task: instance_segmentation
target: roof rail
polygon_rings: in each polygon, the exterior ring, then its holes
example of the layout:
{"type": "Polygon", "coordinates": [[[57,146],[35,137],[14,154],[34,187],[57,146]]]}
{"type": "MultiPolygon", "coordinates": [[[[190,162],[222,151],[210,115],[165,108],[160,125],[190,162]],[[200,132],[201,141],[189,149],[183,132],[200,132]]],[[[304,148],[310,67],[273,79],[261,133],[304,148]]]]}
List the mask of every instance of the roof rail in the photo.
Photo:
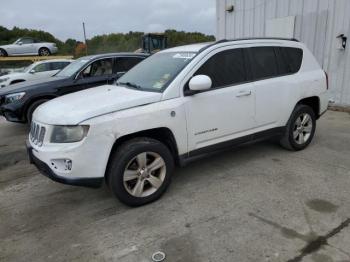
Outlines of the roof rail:
{"type": "Polygon", "coordinates": [[[208,45],[202,48],[197,52],[200,53],[209,48],[216,45],[217,44],[229,42],[239,41],[250,40],[283,40],[288,41],[301,42],[297,39],[295,38],[287,38],[269,37],[252,37],[248,38],[244,38],[230,39],[225,39],[219,40],[208,45]]]}
{"type": "Polygon", "coordinates": [[[288,38],[270,37],[247,37],[249,38],[245,38],[229,39],[223,39],[215,42],[215,44],[216,44],[227,42],[236,41],[253,40],[284,40],[288,41],[301,42],[298,39],[294,38],[288,38]]]}

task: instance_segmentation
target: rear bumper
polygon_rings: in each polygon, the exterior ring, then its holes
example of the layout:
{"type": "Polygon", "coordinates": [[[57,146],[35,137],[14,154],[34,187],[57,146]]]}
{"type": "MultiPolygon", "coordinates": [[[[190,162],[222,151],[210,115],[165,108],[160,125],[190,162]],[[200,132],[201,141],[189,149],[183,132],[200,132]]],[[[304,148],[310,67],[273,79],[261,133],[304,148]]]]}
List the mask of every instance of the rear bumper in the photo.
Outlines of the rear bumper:
{"type": "Polygon", "coordinates": [[[50,50],[51,54],[53,54],[57,53],[58,49],[57,47],[51,47],[50,50]]]}
{"type": "Polygon", "coordinates": [[[26,145],[27,151],[29,158],[30,163],[35,165],[40,172],[40,173],[54,181],[57,182],[64,184],[76,186],[81,186],[86,187],[97,188],[101,186],[103,182],[103,178],[69,178],[61,177],[55,174],[47,164],[36,157],[33,153],[33,149],[30,145],[29,141],[26,141],[26,145]]]}

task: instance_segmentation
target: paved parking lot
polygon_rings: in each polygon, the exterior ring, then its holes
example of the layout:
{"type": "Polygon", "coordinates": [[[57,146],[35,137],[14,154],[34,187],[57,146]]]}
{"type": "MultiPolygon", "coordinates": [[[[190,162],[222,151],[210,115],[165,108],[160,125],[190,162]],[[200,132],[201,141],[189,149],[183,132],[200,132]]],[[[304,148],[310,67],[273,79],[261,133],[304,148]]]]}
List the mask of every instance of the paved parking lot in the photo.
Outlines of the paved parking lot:
{"type": "Polygon", "coordinates": [[[328,112],[319,122],[315,139],[309,148],[301,152],[287,152],[274,143],[265,142],[222,153],[177,170],[168,192],[158,202],[139,208],[129,208],[119,203],[105,187],[96,190],[63,185],[53,182],[39,174],[27,161],[24,145],[27,130],[25,126],[0,121],[0,261],[151,261],[150,256],[159,249],[167,254],[166,261],[198,262],[203,261],[282,261],[341,262],[350,261],[350,113],[328,112]]]}

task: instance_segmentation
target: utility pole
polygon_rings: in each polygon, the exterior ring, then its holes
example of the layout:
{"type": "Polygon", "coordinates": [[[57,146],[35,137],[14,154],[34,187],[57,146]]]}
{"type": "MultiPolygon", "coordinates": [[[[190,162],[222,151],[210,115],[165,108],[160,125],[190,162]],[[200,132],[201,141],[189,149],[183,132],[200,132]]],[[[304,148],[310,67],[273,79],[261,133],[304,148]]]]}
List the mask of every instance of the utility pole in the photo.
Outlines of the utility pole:
{"type": "Polygon", "coordinates": [[[85,27],[85,23],[83,21],[83,30],[84,34],[85,46],[86,55],[88,55],[88,49],[86,35],[85,27]]]}

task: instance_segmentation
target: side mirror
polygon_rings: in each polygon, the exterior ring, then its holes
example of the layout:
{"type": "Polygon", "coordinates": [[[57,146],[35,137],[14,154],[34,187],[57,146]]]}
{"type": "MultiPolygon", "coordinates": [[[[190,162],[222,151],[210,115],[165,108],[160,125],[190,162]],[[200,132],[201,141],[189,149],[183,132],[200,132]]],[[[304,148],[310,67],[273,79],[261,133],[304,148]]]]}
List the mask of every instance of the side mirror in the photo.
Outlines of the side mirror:
{"type": "Polygon", "coordinates": [[[190,80],[189,85],[189,89],[192,91],[196,91],[196,92],[200,91],[204,91],[210,89],[212,85],[212,81],[210,77],[206,75],[196,75],[190,80]]]}
{"type": "Polygon", "coordinates": [[[35,74],[37,72],[33,69],[28,73],[33,74],[35,74]]]}
{"type": "Polygon", "coordinates": [[[116,79],[118,79],[123,76],[126,72],[117,72],[116,75],[116,79]]]}
{"type": "Polygon", "coordinates": [[[20,45],[24,44],[21,42],[16,43],[19,45],[20,45]]]}
{"type": "Polygon", "coordinates": [[[83,73],[81,72],[75,76],[74,81],[75,82],[76,82],[83,79],[83,73]]]}

